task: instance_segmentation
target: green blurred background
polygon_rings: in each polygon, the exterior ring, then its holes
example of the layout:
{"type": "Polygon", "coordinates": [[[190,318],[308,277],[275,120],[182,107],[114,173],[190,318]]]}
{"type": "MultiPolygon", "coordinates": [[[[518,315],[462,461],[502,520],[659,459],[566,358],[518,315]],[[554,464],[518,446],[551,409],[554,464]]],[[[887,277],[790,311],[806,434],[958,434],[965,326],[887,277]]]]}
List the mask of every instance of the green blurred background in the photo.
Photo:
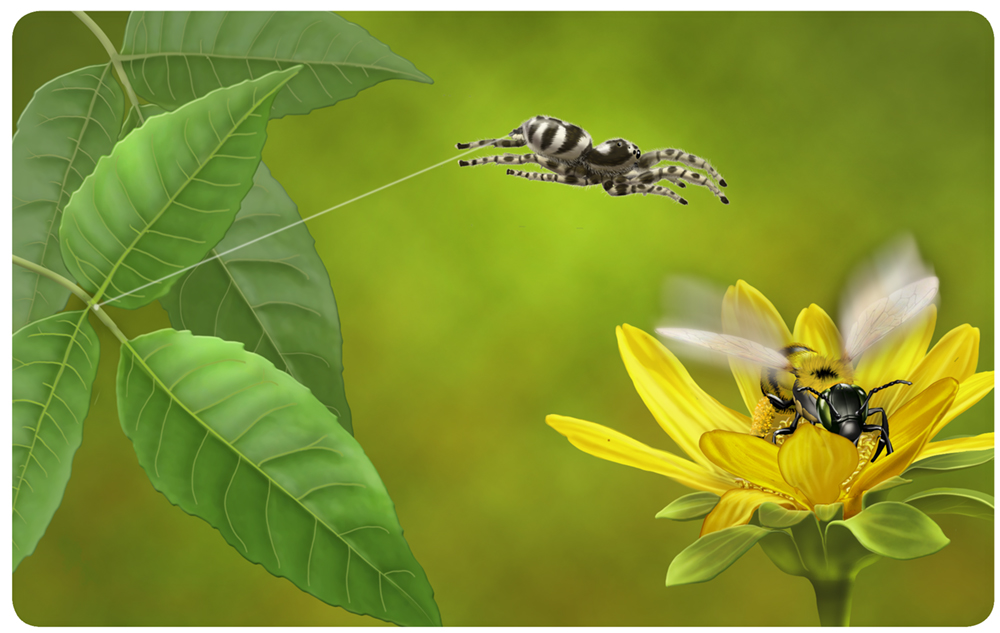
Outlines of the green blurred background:
{"type": "MultiPolygon", "coordinates": [[[[622,135],[646,150],[676,146],[711,159],[728,181],[729,207],[701,188],[688,187],[686,208],[660,197],[611,198],[598,188],[581,189],[509,178],[496,166],[460,170],[453,162],[309,223],[331,277],[343,320],[345,380],[357,436],[388,486],[411,548],[425,569],[447,625],[811,625],[818,622],[809,582],[780,573],[757,547],[710,583],[666,589],[663,582],[670,560],[698,536],[699,524],[654,520],[654,513],[688,490],[663,477],[595,459],[575,449],[543,422],[549,412],[600,422],[659,448],[678,451],[644,407],[619,359],[613,328],[624,322],[651,331],[663,314],[664,277],[686,272],[723,286],[744,278],[768,295],[789,322],[812,301],[834,314],[842,282],[860,258],[902,232],[912,233],[942,281],[936,338],[963,322],[982,328],[980,370],[994,368],[993,35],[988,21],[974,13],[351,13],[343,14],[431,76],[435,85],[387,81],[333,107],[271,122],[263,158],[305,217],[455,155],[454,143],[501,136],[533,115],[549,114],[584,126],[597,141],[622,135]]],[[[208,524],[173,507],[149,484],[116,420],[113,380],[119,345],[103,331],[98,403],[92,408],[64,500],[40,545],[13,576],[13,603],[22,620],[35,625],[378,625],[382,622],[328,606],[242,558],[208,524]]],[[[943,514],[936,520],[953,542],[935,556],[906,562],[884,560],[860,574],[851,620],[854,625],[970,625],[984,620],[994,606],[993,523],[943,514]]],[[[31,13],[13,31],[13,124],[37,88],[57,75],[107,59],[96,39],[69,13],[31,13]]],[[[729,372],[689,362],[694,377],[725,404],[742,411],[742,402],[729,372]]],[[[109,310],[128,336],[170,325],[156,303],[136,312],[109,310]]],[[[945,436],[991,431],[994,401],[992,394],[946,429],[945,436]]],[[[934,483],[993,491],[993,464],[940,479],[934,483]]],[[[91,14],[117,46],[122,41],[127,13],[91,14]]]]}

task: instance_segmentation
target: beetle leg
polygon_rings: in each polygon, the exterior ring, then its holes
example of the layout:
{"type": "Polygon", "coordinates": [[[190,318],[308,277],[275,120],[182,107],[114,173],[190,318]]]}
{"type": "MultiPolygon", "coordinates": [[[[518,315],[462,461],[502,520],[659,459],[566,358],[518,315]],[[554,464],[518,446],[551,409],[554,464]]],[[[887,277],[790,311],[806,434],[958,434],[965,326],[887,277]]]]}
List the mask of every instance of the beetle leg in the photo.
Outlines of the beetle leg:
{"type": "Polygon", "coordinates": [[[877,414],[882,414],[882,425],[862,425],[862,432],[867,432],[876,431],[880,432],[879,443],[875,453],[870,461],[874,462],[884,446],[887,450],[886,455],[892,454],[893,450],[889,437],[888,420],[884,409],[880,408],[873,408],[868,411],[869,416],[877,414]]]}

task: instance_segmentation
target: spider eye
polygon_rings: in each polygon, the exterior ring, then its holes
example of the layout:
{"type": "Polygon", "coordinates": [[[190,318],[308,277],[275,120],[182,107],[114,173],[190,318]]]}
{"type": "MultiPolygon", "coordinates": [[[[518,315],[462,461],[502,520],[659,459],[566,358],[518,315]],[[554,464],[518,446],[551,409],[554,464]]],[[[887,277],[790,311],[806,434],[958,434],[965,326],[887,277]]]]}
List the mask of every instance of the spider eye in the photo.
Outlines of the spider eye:
{"type": "Polygon", "coordinates": [[[622,145],[621,141],[620,143],[619,141],[617,144],[618,147],[621,147],[622,145]]]}

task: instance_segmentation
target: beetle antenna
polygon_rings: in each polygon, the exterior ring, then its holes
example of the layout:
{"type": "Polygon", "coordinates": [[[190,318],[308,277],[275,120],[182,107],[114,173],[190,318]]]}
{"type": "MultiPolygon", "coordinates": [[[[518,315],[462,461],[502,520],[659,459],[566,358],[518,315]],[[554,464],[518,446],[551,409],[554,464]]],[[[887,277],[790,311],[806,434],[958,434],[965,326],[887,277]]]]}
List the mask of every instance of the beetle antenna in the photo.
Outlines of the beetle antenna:
{"type": "Polygon", "coordinates": [[[886,388],[899,384],[912,385],[912,382],[904,380],[896,380],[876,388],[870,391],[862,407],[867,406],[872,396],[877,392],[886,388]]]}
{"type": "Polygon", "coordinates": [[[831,408],[834,414],[839,417],[840,416],[839,412],[835,409],[834,405],[829,401],[828,397],[823,397],[823,395],[812,388],[807,386],[804,386],[795,388],[795,391],[798,392],[808,391],[814,394],[819,398],[822,398],[831,408]]]}

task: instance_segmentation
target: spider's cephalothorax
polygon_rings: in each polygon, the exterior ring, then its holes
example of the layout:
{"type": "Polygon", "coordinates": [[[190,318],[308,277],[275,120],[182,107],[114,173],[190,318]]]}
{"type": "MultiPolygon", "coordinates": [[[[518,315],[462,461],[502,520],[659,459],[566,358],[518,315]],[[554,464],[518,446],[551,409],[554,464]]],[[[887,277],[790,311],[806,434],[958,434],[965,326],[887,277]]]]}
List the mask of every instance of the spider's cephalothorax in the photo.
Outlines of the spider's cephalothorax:
{"type": "Polygon", "coordinates": [[[688,202],[671,190],[654,184],[664,179],[684,188],[685,182],[707,187],[727,205],[728,200],[713,182],[713,177],[725,188],[726,182],[706,160],[676,149],[657,150],[643,154],[635,144],[620,138],[608,140],[595,147],[589,134],[580,127],[552,117],[535,116],[510,132],[509,138],[484,140],[456,145],[459,149],[472,149],[485,146],[504,147],[527,147],[534,153],[510,154],[458,161],[460,166],[472,166],[490,163],[522,164],[535,163],[554,173],[530,172],[508,169],[507,174],[529,179],[581,186],[600,184],[612,197],[638,193],[664,195],[684,205],[688,202]],[[708,176],[679,166],[672,166],[656,169],[650,167],[663,161],[678,162],[707,172],[708,176]]]}

